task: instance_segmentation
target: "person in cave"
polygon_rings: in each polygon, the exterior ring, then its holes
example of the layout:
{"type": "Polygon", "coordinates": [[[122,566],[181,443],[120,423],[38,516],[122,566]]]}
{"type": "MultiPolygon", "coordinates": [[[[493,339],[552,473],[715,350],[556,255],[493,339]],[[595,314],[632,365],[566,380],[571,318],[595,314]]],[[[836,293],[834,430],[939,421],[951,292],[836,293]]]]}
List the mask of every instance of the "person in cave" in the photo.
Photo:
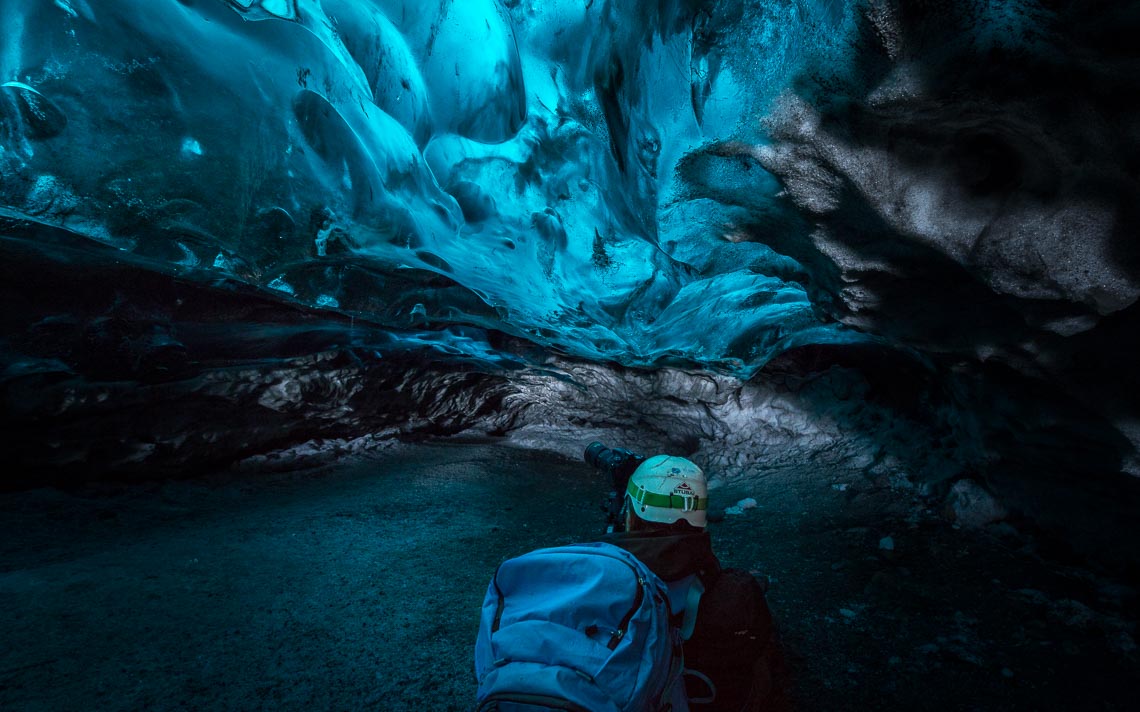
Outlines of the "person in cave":
{"type": "Polygon", "coordinates": [[[713,552],[708,530],[708,490],[705,475],[699,467],[683,457],[660,455],[646,458],[624,449],[609,449],[596,441],[585,450],[586,462],[611,474],[616,492],[611,493],[610,530],[603,539],[632,553],[670,586],[671,595],[680,588],[681,601],[672,601],[674,611],[696,607],[695,622],[689,612],[681,624],[686,638],[683,647],[685,669],[701,674],[686,677],[686,692],[694,709],[706,712],[765,712],[788,709],[785,662],[765,596],[766,587],[747,571],[723,567],[713,552]],[[692,606],[696,594],[703,589],[697,604],[692,606]]]}

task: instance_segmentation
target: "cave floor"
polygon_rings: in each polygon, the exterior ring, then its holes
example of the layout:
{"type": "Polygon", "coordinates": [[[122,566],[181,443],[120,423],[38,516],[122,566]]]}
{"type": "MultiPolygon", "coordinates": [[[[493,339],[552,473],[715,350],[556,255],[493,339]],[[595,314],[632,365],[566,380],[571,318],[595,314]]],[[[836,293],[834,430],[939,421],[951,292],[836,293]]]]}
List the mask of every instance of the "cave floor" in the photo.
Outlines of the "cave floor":
{"type": "MultiPolygon", "coordinates": [[[[484,443],[399,445],[382,453],[289,472],[228,472],[189,480],[44,489],[0,495],[0,710],[308,709],[469,710],[474,688],[471,655],[481,601],[489,578],[501,559],[538,547],[591,539],[601,530],[605,481],[582,464],[555,455],[484,443]]],[[[910,496],[841,471],[785,471],[713,490],[723,505],[752,496],[762,504],[710,527],[721,561],[770,576],[769,600],[780,625],[794,676],[793,695],[801,710],[1134,710],[1133,684],[1140,676],[1134,641],[1135,591],[1081,569],[1044,559],[1023,536],[957,531],[920,508],[910,496]]]]}

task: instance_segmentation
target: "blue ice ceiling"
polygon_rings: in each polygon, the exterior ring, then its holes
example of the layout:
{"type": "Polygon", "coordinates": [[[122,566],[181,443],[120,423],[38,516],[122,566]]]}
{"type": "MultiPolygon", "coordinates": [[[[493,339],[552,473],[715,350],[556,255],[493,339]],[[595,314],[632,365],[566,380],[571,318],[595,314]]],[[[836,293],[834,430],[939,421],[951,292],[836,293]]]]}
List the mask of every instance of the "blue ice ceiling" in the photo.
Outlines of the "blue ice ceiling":
{"type": "Polygon", "coordinates": [[[742,2],[567,0],[100,0],[0,0],[6,31],[0,55],[0,196],[6,211],[60,226],[192,279],[242,281],[307,305],[410,330],[465,325],[501,330],[576,356],[635,364],[694,362],[746,374],[793,345],[867,339],[829,319],[809,299],[809,273],[794,256],[812,228],[785,205],[781,184],[756,160],[766,143],[765,118],[796,78],[822,67],[841,67],[856,21],[855,2],[742,2]]]}

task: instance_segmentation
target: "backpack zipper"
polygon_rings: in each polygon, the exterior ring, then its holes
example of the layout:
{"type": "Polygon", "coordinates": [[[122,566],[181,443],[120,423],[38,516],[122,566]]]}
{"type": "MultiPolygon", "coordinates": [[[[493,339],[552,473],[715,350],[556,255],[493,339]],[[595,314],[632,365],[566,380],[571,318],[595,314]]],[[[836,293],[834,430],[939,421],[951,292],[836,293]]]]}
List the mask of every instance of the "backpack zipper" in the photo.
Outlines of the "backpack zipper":
{"type": "Polygon", "coordinates": [[[499,572],[503,564],[501,563],[496,568],[495,573],[491,579],[497,594],[497,608],[492,622],[491,633],[495,633],[499,630],[501,622],[501,618],[504,611],[505,603],[505,598],[503,593],[498,584],[498,578],[499,572]]]}
{"type": "MultiPolygon", "coordinates": [[[[619,625],[619,628],[613,634],[607,647],[612,651],[616,648],[627,631],[630,622],[633,616],[640,607],[644,598],[644,590],[647,584],[644,578],[639,575],[637,577],[637,589],[633,606],[625,615],[619,625]]],[[[636,575],[637,573],[633,566],[623,561],[636,575]]]]}

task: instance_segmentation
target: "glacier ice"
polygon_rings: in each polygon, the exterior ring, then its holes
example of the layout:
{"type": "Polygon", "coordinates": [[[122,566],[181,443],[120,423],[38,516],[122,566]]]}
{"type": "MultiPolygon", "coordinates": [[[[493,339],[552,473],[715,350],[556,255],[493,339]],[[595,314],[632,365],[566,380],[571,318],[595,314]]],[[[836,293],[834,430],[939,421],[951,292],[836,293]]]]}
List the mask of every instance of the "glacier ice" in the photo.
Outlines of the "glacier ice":
{"type": "Polygon", "coordinates": [[[861,463],[885,477],[894,438],[929,461],[913,474],[929,483],[968,473],[1054,522],[1066,523],[1077,490],[1140,470],[1136,354],[1140,347],[1140,140],[1134,46],[1140,18],[1130,2],[1048,3],[1043,0],[440,0],[0,0],[0,241],[7,306],[0,342],[0,391],[19,422],[16,463],[67,462],[87,473],[100,452],[153,452],[178,464],[277,442],[282,430],[309,437],[411,418],[411,431],[454,432],[498,411],[488,431],[540,442],[618,417],[627,431],[685,452],[701,446],[725,468],[792,460],[799,444],[861,463]],[[316,397],[263,426],[235,411],[269,379],[306,381],[316,397]],[[732,395],[792,383],[803,397],[803,373],[835,383],[789,421],[784,405],[732,395]],[[911,428],[846,410],[874,397],[931,428],[931,440],[916,439],[911,428]],[[818,427],[830,418],[861,425],[855,451],[836,451],[818,427]],[[201,442],[185,437],[193,408],[215,414],[219,398],[230,399],[201,442]],[[849,393],[844,378],[868,375],[866,391],[849,393]],[[753,438],[767,416],[780,441],[753,438]],[[186,416],[187,420],[138,417],[143,410],[186,416]],[[353,401],[344,384],[373,393],[353,401]]]}
{"type": "Polygon", "coordinates": [[[851,8],[829,5],[717,3],[544,1],[411,3],[394,0],[113,0],[97,4],[7,0],[6,47],[1,57],[0,138],[1,199],[11,209],[151,258],[159,269],[225,273],[307,304],[389,324],[467,325],[504,331],[571,355],[635,364],[700,363],[747,374],[791,344],[863,339],[813,308],[802,265],[739,234],[787,228],[776,207],[781,186],[755,161],[719,157],[725,144],[764,145],[762,117],[799,67],[836,50],[851,8]],[[468,297],[437,303],[411,300],[402,314],[375,305],[405,302],[395,290],[419,283],[434,274],[468,297]],[[44,207],[43,176],[70,199],[44,207]],[[774,220],[754,221],[766,209],[774,220]]]}
{"type": "Polygon", "coordinates": [[[1110,24],[1029,0],[934,4],[921,10],[889,0],[649,0],[478,0],[419,3],[402,0],[4,0],[4,42],[0,53],[0,203],[9,211],[131,252],[154,266],[208,282],[223,276],[292,300],[396,328],[465,326],[504,332],[566,355],[633,365],[696,364],[747,376],[790,347],[877,340],[1046,371],[1066,359],[1057,340],[1087,333],[1104,317],[1126,310],[1140,295],[1128,235],[1128,134],[1111,133],[1128,94],[1110,52],[1100,64],[1071,61],[1110,24]],[[1048,84],[1054,70],[1091,80],[1048,84]]]}

